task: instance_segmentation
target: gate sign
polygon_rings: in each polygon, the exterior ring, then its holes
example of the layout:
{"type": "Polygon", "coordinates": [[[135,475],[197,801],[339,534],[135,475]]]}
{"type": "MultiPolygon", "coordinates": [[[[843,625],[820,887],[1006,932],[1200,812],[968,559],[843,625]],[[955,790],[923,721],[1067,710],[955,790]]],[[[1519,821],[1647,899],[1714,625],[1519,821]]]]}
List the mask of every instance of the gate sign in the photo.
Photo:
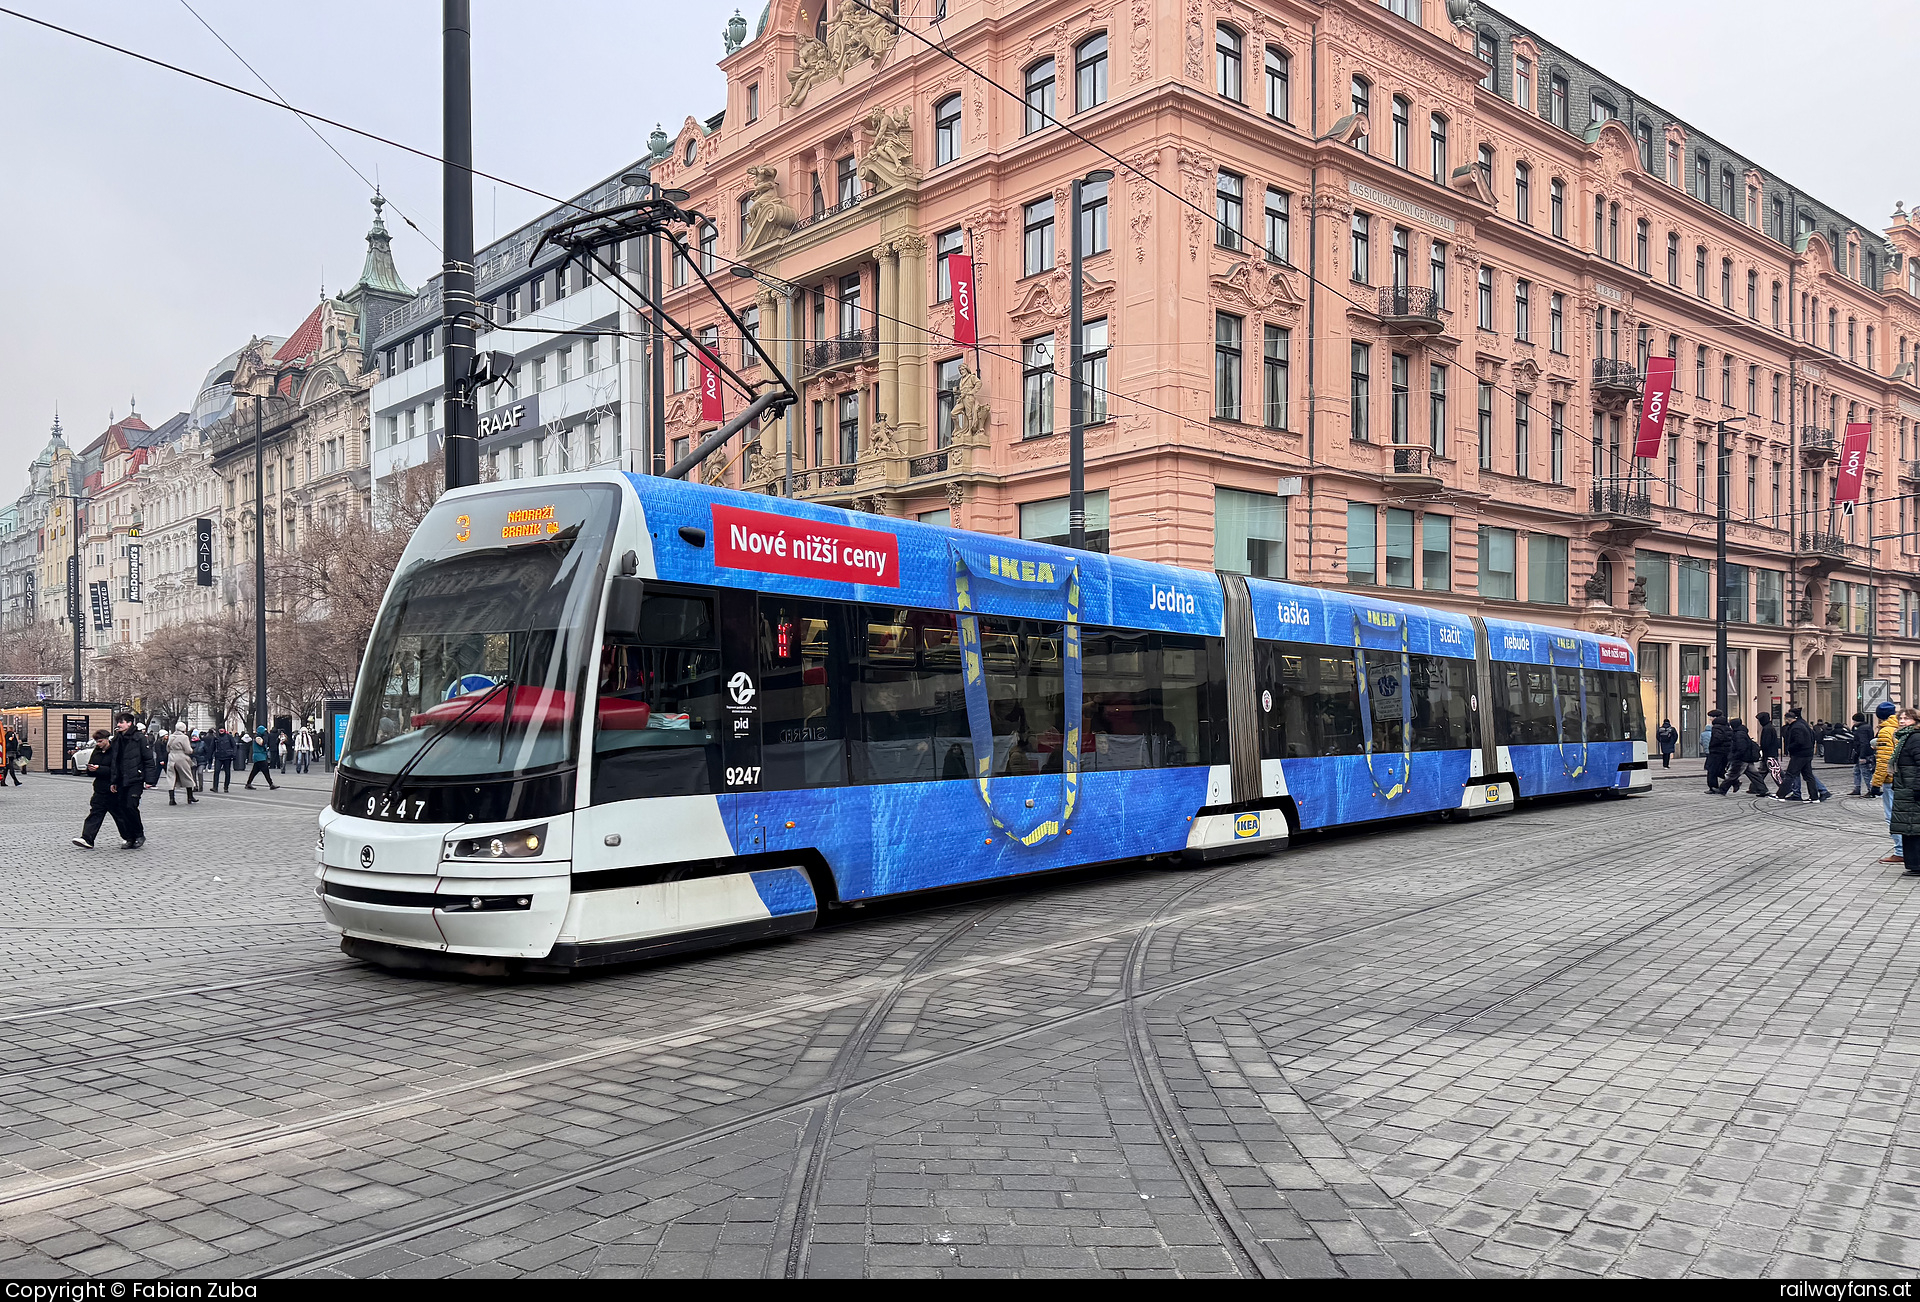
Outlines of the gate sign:
{"type": "Polygon", "coordinates": [[[956,253],[948,256],[949,279],[954,307],[954,343],[964,347],[977,347],[975,288],[972,257],[967,254],[956,253]]]}
{"type": "Polygon", "coordinates": [[[195,520],[196,548],[196,586],[213,586],[213,522],[209,517],[195,520]]]}
{"type": "Polygon", "coordinates": [[[716,566],[803,578],[895,588],[900,587],[898,538],[891,532],[850,527],[827,522],[753,511],[717,504],[712,507],[714,559],[716,566]]]}
{"type": "Polygon", "coordinates": [[[1659,455],[1668,409],[1669,398],[1676,372],[1676,358],[1651,356],[1647,359],[1641,419],[1636,439],[1634,455],[1640,459],[1653,459],[1659,455]]]}
{"type": "Polygon", "coordinates": [[[1872,427],[1870,423],[1854,423],[1846,425],[1838,476],[1833,499],[1836,503],[1854,503],[1858,500],[1864,475],[1864,463],[1872,427]]]}

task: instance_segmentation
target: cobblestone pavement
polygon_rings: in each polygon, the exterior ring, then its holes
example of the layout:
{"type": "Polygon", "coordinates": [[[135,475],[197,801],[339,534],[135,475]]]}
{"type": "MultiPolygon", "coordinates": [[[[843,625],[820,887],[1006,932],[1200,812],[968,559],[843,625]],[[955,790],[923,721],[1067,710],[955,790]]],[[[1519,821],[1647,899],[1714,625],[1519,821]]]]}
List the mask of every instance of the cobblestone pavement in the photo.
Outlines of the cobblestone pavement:
{"type": "Polygon", "coordinates": [[[394,977],[342,957],[312,904],[311,847],[322,778],[172,809],[149,793],[144,851],[71,849],[85,784],[42,776],[0,795],[0,1264],[0,1275],[204,1273],[361,1276],[1124,1274],[1350,1276],[1887,1274],[1920,1268],[1920,1129],[1908,1109],[1920,1073],[1918,883],[1887,864],[1877,800],[1790,807],[1706,796],[1678,768],[1646,798],[1539,805],[1497,822],[1401,825],[1199,872],[1133,868],[886,909],[788,941],[565,981],[482,983],[394,977]]]}

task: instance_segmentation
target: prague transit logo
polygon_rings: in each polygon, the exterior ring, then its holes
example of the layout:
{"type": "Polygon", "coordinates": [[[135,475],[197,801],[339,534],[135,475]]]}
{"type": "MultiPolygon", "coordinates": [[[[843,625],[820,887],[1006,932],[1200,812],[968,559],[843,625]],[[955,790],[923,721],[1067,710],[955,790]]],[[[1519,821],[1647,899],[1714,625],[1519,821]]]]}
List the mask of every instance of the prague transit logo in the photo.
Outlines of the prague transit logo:
{"type": "Polygon", "coordinates": [[[756,694],[756,689],[749,675],[744,671],[739,671],[732,676],[728,683],[728,691],[734,703],[740,706],[747,706],[756,694]]]}

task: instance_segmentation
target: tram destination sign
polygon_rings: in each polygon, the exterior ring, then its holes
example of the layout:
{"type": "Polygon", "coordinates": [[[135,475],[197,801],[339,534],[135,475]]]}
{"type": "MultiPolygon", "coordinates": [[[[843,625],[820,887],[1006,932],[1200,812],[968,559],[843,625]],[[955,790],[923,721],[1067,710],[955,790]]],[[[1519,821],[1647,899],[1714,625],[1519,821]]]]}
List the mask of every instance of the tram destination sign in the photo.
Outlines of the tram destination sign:
{"type": "Polygon", "coordinates": [[[715,564],[723,567],[835,582],[900,587],[898,538],[890,532],[865,529],[715,504],[713,510],[715,564]]]}

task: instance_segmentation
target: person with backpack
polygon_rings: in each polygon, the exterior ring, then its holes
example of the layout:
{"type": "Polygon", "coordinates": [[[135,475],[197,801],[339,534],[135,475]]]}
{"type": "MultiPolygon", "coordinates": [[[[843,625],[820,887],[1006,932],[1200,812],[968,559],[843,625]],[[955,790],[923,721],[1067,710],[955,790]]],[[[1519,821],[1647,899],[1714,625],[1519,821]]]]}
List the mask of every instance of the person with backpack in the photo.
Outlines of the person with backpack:
{"type": "Polygon", "coordinates": [[[217,794],[223,790],[230,792],[234,764],[239,755],[239,745],[228,729],[221,727],[212,743],[212,791],[217,794]]]}
{"type": "Polygon", "coordinates": [[[255,777],[264,776],[269,790],[277,790],[272,775],[272,740],[265,726],[258,726],[251,740],[251,767],[244,785],[247,790],[253,790],[255,777]]]}
{"type": "Polygon", "coordinates": [[[1670,768],[1671,760],[1680,736],[1669,719],[1663,719],[1656,731],[1655,736],[1663,768],[1670,768]]]}
{"type": "Polygon", "coordinates": [[[1758,769],[1759,749],[1748,732],[1743,720],[1733,719],[1716,728],[1716,733],[1725,732],[1727,762],[1718,791],[1720,795],[1733,794],[1744,777],[1750,781],[1750,791],[1753,784],[1761,784],[1759,794],[1766,794],[1758,769]]]}
{"type": "Polygon", "coordinates": [[[1887,766],[1887,787],[1892,793],[1891,831],[1902,838],[1905,869],[1909,875],[1920,875],[1920,739],[1920,709],[1905,706],[1898,711],[1892,751],[1887,766]]]}
{"type": "Polygon", "coordinates": [[[1782,780],[1781,790],[1770,797],[1777,801],[1802,801],[1801,784],[1803,777],[1813,802],[1825,802],[1832,794],[1813,772],[1812,766],[1815,744],[1813,730],[1805,721],[1800,707],[1794,706],[1787,711],[1787,723],[1781,740],[1787,756],[1787,764],[1782,780]]]}
{"type": "Polygon", "coordinates": [[[1853,798],[1863,798],[1869,797],[1875,763],[1875,730],[1863,712],[1856,712],[1852,717],[1852,725],[1850,732],[1853,748],[1853,798]]]}
{"type": "Polygon", "coordinates": [[[292,747],[297,773],[306,774],[309,770],[313,749],[313,734],[309,727],[302,725],[293,738],[292,747]]]}

